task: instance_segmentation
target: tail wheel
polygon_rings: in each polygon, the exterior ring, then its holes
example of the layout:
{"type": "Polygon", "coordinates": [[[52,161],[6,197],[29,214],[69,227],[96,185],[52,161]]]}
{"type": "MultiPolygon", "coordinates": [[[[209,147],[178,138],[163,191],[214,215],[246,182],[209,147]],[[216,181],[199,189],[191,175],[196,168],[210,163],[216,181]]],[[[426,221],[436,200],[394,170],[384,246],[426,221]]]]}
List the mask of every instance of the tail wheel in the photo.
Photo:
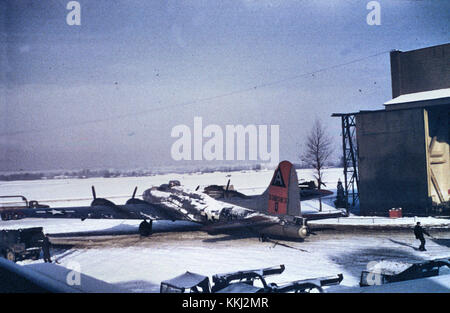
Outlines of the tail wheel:
{"type": "Polygon", "coordinates": [[[142,236],[147,237],[151,235],[152,233],[152,221],[148,222],[146,221],[142,221],[139,226],[139,234],[142,236]]]}
{"type": "Polygon", "coordinates": [[[15,254],[13,251],[9,250],[6,253],[6,259],[8,259],[10,261],[15,262],[16,259],[15,254]]]}

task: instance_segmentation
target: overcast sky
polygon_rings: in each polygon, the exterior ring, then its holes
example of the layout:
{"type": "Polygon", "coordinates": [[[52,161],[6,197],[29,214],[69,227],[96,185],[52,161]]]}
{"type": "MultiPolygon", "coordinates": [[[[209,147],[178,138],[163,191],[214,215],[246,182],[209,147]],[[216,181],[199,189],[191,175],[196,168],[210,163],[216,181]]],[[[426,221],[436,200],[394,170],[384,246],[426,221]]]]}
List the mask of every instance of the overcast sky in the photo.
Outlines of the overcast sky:
{"type": "MultiPolygon", "coordinates": [[[[335,141],[335,159],[340,151],[340,120],[329,116],[334,112],[351,112],[370,109],[383,109],[383,103],[391,98],[389,50],[396,49],[405,51],[449,42],[450,1],[446,0],[381,0],[381,25],[369,26],[366,21],[368,1],[346,0],[295,1],[269,0],[204,1],[160,0],[145,1],[81,0],[81,26],[69,26],[66,22],[68,0],[7,0],[0,2],[0,171],[95,168],[128,168],[177,165],[169,151],[175,139],[170,136],[173,126],[185,124],[192,128],[195,115],[202,117],[204,125],[216,124],[224,128],[228,124],[280,125],[280,158],[298,162],[305,135],[316,117],[322,120],[335,141]],[[360,59],[364,60],[339,67],[334,66],[360,59]]],[[[196,164],[211,166],[215,162],[205,161],[196,164]]]]}

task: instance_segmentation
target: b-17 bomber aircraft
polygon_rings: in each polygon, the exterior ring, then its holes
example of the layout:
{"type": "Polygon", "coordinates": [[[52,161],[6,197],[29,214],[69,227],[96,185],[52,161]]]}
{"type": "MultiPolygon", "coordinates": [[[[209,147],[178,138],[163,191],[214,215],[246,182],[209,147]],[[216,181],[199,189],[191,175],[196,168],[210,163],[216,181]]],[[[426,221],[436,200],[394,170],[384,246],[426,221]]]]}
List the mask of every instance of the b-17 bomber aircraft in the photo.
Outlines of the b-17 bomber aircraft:
{"type": "Polygon", "coordinates": [[[97,198],[94,187],[92,189],[94,199],[90,206],[57,208],[25,208],[3,211],[1,214],[2,220],[29,218],[77,218],[84,220],[88,218],[95,219],[143,219],[139,227],[139,233],[144,236],[152,234],[152,220],[181,220],[194,222],[204,225],[203,230],[212,233],[230,232],[248,229],[264,237],[269,237],[273,236],[291,239],[303,239],[309,234],[305,219],[301,216],[300,203],[300,195],[297,174],[292,164],[288,161],[282,161],[275,170],[269,185],[263,194],[256,196],[248,196],[220,201],[209,196],[205,193],[183,187],[177,180],[145,190],[142,200],[135,197],[137,188],[133,191],[133,196],[123,205],[117,205],[105,198],[97,198]]]}

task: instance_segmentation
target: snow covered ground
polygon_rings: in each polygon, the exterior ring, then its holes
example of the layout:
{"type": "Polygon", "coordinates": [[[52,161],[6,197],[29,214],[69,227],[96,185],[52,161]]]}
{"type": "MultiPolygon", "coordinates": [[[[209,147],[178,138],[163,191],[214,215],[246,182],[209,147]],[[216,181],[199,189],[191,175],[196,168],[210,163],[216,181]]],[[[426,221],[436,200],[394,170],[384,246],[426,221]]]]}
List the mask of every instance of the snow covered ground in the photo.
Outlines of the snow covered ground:
{"type": "Polygon", "coordinates": [[[339,226],[359,226],[382,227],[384,228],[393,227],[397,228],[400,227],[410,228],[415,226],[417,222],[421,222],[421,225],[428,228],[446,227],[450,227],[450,220],[445,218],[425,217],[412,217],[394,218],[370,216],[351,216],[347,217],[337,218],[332,218],[307,222],[311,226],[315,226],[319,225],[324,226],[328,225],[339,226]]]}
{"type": "MultiPolygon", "coordinates": [[[[283,264],[287,267],[283,274],[268,279],[277,283],[344,273],[343,286],[354,286],[358,284],[361,272],[376,261],[411,262],[450,256],[450,244],[449,233],[441,231],[431,232],[436,239],[427,239],[427,252],[416,251],[419,244],[411,232],[375,231],[371,233],[342,233],[334,231],[321,231],[310,236],[303,242],[282,241],[261,243],[253,236],[210,235],[196,230],[194,223],[158,221],[153,225],[158,232],[147,239],[131,234],[136,231],[140,221],[120,220],[104,220],[32,219],[16,221],[0,221],[0,229],[42,226],[46,232],[51,234],[96,231],[107,233],[120,233],[124,235],[99,240],[90,237],[70,249],[57,248],[53,252],[54,258],[58,258],[63,266],[75,263],[79,265],[83,273],[137,292],[158,292],[160,282],[188,271],[207,275],[247,269],[254,269],[283,264]],[[180,232],[187,229],[191,231],[180,232]]],[[[138,186],[141,193],[152,185],[159,185],[175,178],[190,188],[212,184],[225,184],[229,178],[236,189],[250,195],[264,192],[274,172],[263,170],[255,171],[182,175],[178,174],[131,178],[106,178],[0,182],[0,194],[22,194],[28,198],[49,204],[53,207],[72,205],[89,205],[91,200],[90,185],[96,185],[97,196],[109,198],[119,204],[124,203],[130,196],[134,187],[138,186]]],[[[326,174],[327,187],[334,191],[338,179],[342,174],[342,169],[329,169],[326,174]]],[[[302,201],[302,212],[317,212],[318,200],[302,201]]],[[[312,179],[311,170],[298,170],[298,176],[307,180],[312,179]]],[[[332,210],[332,197],[325,199],[324,210],[332,210]]],[[[43,262],[26,260],[20,264],[33,264],[43,262]]],[[[370,219],[360,219],[368,223],[374,222],[370,219]]]]}
{"type": "MultiPolygon", "coordinates": [[[[189,271],[211,276],[217,273],[260,268],[282,264],[287,268],[282,275],[271,277],[270,281],[279,283],[296,280],[344,273],[342,285],[353,286],[358,284],[361,272],[373,266],[373,262],[385,261],[398,262],[413,262],[450,256],[450,240],[445,238],[449,233],[432,233],[441,240],[427,240],[427,252],[417,251],[418,243],[411,234],[396,233],[358,234],[320,233],[311,236],[304,242],[277,241],[262,243],[253,237],[234,237],[226,235],[210,236],[203,232],[192,232],[156,234],[149,238],[139,238],[139,236],[120,236],[96,243],[95,241],[74,247],[68,250],[58,249],[54,250],[54,256],[64,266],[74,262],[79,265],[83,273],[137,292],[157,292],[161,281],[189,271]]],[[[20,264],[29,264],[38,263],[43,261],[24,261],[20,264]]]]}

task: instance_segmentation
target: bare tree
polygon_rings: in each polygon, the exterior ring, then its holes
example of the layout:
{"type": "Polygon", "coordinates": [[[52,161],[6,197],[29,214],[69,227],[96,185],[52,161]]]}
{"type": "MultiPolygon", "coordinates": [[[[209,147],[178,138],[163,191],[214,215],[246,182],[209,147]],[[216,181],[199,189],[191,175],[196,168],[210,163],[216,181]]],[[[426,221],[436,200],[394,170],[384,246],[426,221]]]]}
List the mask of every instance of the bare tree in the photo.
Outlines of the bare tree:
{"type": "MultiPolygon", "coordinates": [[[[331,137],[327,134],[326,129],[323,124],[320,120],[316,119],[311,129],[306,138],[305,150],[300,157],[303,163],[309,167],[314,169],[314,176],[317,181],[319,191],[321,189],[322,185],[325,186],[323,182],[324,172],[325,166],[333,150],[331,137]]],[[[322,203],[319,197],[320,207],[320,211],[322,211],[322,203]]]]}

